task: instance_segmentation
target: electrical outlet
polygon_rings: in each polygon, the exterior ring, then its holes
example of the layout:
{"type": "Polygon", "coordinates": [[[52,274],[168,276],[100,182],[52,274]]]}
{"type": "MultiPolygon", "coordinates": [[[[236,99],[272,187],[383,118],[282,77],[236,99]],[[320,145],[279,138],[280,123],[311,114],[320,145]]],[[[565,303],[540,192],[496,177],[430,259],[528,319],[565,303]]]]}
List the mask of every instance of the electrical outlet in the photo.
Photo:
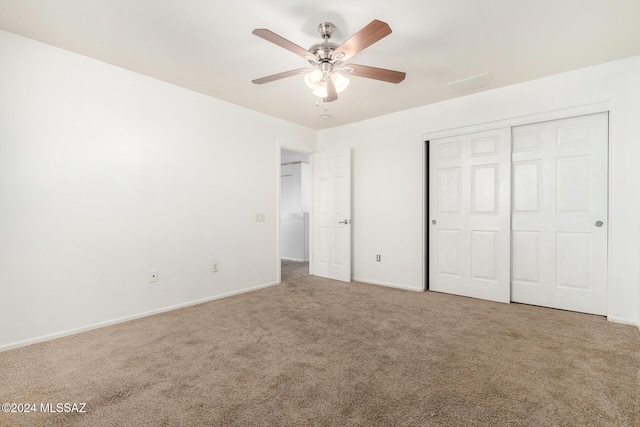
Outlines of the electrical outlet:
{"type": "Polygon", "coordinates": [[[158,272],[157,270],[153,270],[149,272],[149,282],[152,283],[157,282],[158,280],[158,272]]]}
{"type": "Polygon", "coordinates": [[[213,260],[212,263],[212,272],[218,272],[218,266],[219,268],[218,261],[219,260],[213,260]]]}

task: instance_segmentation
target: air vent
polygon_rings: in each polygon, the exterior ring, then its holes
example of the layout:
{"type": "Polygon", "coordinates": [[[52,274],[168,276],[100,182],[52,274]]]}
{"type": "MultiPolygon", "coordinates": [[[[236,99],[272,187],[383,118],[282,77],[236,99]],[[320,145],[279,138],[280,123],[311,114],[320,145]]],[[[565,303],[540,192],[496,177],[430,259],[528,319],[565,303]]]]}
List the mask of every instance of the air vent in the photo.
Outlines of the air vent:
{"type": "Polygon", "coordinates": [[[449,83],[447,84],[450,86],[458,92],[458,93],[463,94],[467,93],[495,87],[495,85],[489,73],[485,73],[480,75],[464,79],[449,83]]]}

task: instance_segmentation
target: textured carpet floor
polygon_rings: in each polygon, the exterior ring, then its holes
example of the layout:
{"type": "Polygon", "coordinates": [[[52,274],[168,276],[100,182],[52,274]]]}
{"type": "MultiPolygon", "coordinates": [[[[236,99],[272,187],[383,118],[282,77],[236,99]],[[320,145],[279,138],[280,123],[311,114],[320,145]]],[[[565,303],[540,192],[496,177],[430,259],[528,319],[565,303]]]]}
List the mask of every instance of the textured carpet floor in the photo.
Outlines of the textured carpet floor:
{"type": "Polygon", "coordinates": [[[507,305],[429,292],[412,292],[358,283],[346,284],[307,276],[304,264],[285,263],[282,285],[0,353],[0,403],[86,402],[86,413],[0,413],[1,426],[207,426],[395,426],[446,425],[527,426],[640,426],[640,332],[634,327],[610,323],[600,317],[516,304],[507,305]]]}

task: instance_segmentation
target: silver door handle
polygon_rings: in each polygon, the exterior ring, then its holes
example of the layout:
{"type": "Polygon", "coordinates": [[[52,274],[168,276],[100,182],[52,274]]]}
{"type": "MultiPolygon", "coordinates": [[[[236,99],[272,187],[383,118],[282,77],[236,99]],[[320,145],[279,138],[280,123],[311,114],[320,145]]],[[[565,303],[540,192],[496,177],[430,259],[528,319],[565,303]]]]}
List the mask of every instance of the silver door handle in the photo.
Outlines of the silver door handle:
{"type": "Polygon", "coordinates": [[[343,221],[337,222],[340,224],[350,224],[351,222],[352,221],[346,219],[343,221]]]}
{"type": "Polygon", "coordinates": [[[597,221],[595,224],[596,227],[601,227],[603,226],[603,222],[601,221],[597,221]]]}
{"type": "Polygon", "coordinates": [[[435,225],[437,224],[437,222],[434,218],[434,220],[432,220],[432,224],[435,225]]]}

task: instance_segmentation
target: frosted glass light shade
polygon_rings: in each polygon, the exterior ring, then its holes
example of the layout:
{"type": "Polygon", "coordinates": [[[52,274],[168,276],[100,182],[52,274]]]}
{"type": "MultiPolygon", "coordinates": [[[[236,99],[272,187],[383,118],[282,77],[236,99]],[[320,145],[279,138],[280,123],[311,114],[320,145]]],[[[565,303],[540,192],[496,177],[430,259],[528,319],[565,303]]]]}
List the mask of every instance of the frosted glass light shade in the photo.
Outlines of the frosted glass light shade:
{"type": "Polygon", "coordinates": [[[317,69],[311,72],[306,74],[304,78],[306,84],[310,89],[315,90],[320,84],[322,80],[323,75],[321,71],[317,69]]]}
{"type": "Polygon", "coordinates": [[[313,90],[313,94],[318,97],[322,98],[326,98],[328,95],[327,86],[325,82],[320,82],[317,87],[313,90]]]}
{"type": "Polygon", "coordinates": [[[332,80],[336,88],[336,93],[340,93],[346,89],[350,82],[351,81],[347,78],[336,72],[334,72],[331,77],[332,80]]]}

